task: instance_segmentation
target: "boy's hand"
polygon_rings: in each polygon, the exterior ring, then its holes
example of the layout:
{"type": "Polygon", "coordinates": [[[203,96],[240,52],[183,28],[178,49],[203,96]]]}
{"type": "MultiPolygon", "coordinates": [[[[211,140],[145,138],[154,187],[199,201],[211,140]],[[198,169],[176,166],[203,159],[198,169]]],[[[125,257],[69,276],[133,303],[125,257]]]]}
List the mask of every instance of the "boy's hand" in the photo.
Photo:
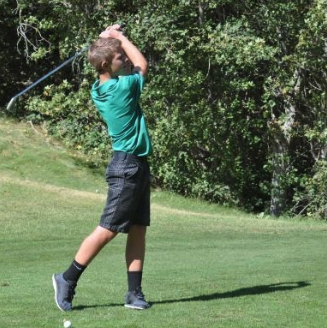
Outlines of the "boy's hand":
{"type": "Polygon", "coordinates": [[[101,38],[110,38],[108,37],[116,38],[122,35],[121,26],[119,24],[115,24],[115,25],[110,26],[106,28],[106,30],[102,32],[99,36],[101,38]]]}

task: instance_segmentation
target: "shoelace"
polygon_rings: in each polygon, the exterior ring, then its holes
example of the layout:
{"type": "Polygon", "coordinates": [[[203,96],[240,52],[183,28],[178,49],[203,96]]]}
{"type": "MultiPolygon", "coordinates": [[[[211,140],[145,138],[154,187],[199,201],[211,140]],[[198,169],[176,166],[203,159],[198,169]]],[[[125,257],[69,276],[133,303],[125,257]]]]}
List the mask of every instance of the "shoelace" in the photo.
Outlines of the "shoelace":
{"type": "Polygon", "coordinates": [[[67,297],[67,301],[71,302],[73,300],[75,293],[75,289],[77,284],[69,284],[68,294],[67,297]]]}
{"type": "Polygon", "coordinates": [[[145,299],[145,296],[141,290],[137,290],[139,291],[136,291],[135,295],[138,299],[143,300],[145,299]]]}

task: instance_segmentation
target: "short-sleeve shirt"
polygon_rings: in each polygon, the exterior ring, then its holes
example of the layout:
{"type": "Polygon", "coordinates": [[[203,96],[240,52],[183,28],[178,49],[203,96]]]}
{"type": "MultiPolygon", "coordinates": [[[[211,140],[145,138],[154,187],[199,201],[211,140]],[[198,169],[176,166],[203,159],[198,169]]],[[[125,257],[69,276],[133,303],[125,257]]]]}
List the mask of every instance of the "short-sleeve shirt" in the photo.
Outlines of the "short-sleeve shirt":
{"type": "Polygon", "coordinates": [[[108,127],[108,133],[111,137],[113,150],[117,151],[121,151],[139,156],[149,156],[152,152],[152,147],[145,119],[139,103],[139,101],[144,84],[144,76],[136,72],[130,75],[112,78],[100,85],[98,80],[92,85],[91,96],[97,108],[108,127]]]}

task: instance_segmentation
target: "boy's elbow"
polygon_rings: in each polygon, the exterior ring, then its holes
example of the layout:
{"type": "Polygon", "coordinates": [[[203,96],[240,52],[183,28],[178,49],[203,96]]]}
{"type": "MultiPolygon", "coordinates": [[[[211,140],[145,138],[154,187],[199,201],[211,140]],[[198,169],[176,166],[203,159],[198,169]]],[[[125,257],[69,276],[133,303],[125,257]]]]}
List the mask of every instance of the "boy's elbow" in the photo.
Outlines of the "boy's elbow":
{"type": "Polygon", "coordinates": [[[140,69],[141,74],[146,75],[148,71],[148,63],[145,59],[144,63],[142,63],[141,70],[140,69]]]}
{"type": "Polygon", "coordinates": [[[139,72],[143,75],[146,75],[148,70],[148,65],[147,61],[146,61],[138,63],[134,67],[134,71],[138,71],[139,72]]]}
{"type": "Polygon", "coordinates": [[[147,68],[143,68],[145,69],[141,70],[141,74],[145,76],[146,75],[148,71],[147,68]]]}

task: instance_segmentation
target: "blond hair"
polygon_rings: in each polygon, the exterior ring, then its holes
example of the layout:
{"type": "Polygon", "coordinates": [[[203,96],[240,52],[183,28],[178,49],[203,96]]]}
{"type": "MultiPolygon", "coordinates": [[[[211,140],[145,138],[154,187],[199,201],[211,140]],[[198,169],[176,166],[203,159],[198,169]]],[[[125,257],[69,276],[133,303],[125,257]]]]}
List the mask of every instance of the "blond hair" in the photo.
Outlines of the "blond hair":
{"type": "Polygon", "coordinates": [[[121,46],[121,41],[117,39],[113,38],[101,38],[92,43],[88,51],[88,59],[90,63],[100,75],[104,70],[102,66],[103,62],[107,62],[110,65],[115,54],[121,46]]]}

